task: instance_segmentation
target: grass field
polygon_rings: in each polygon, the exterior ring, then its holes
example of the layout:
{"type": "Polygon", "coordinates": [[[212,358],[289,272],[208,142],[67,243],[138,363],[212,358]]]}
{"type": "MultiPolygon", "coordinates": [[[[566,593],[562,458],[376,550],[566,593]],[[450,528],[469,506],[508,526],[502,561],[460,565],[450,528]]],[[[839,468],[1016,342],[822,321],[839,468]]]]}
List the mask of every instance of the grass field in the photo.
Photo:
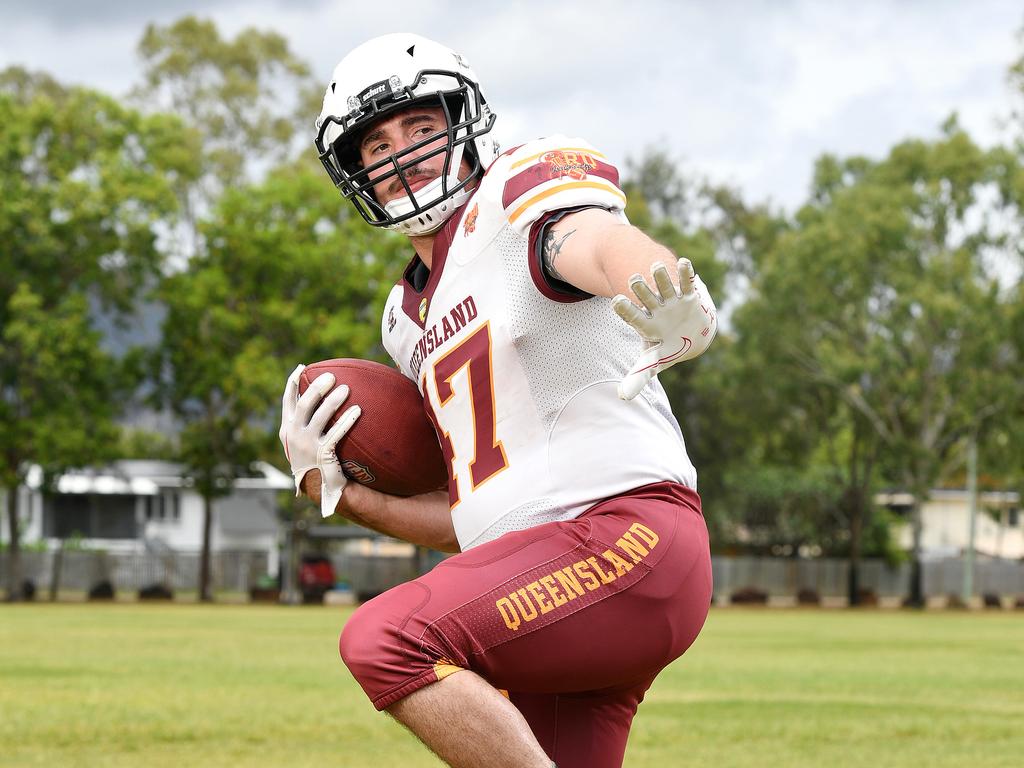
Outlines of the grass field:
{"type": "MultiPolygon", "coordinates": [[[[0,606],[0,766],[362,766],[411,768],[440,765],[408,733],[372,708],[337,656],[336,637],[351,609],[113,604],[0,606]]],[[[975,613],[715,609],[691,652],[663,673],[640,708],[626,755],[626,766],[782,766],[850,766],[1007,767],[1024,765],[1024,613],[975,613]]]]}

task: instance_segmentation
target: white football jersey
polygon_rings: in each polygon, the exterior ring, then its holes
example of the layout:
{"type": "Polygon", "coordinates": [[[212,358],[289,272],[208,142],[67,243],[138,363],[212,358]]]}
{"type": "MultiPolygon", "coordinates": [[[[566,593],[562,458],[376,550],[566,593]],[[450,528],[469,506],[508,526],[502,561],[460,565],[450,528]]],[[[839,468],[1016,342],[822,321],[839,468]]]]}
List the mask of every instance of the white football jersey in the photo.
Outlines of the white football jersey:
{"type": "Polygon", "coordinates": [[[468,203],[449,220],[435,239],[430,272],[416,256],[389,295],[381,325],[385,347],[403,373],[417,383],[449,464],[449,495],[455,531],[463,551],[511,531],[576,517],[598,501],[650,483],[672,480],[696,489],[696,473],[663,389],[655,378],[633,402],[619,400],[616,387],[643,349],[639,335],[613,312],[609,298],[591,297],[548,277],[543,270],[539,240],[544,224],[576,208],[601,207],[622,214],[626,201],[615,169],[598,151],[579,139],[557,136],[530,142],[502,155],[492,164],[468,203]]]}

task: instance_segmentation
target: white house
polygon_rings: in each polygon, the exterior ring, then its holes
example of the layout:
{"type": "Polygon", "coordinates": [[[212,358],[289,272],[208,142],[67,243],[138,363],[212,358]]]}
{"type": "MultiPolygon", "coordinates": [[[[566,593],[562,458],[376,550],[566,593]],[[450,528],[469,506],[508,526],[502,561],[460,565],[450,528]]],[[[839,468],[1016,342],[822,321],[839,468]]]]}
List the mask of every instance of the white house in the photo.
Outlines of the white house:
{"type": "MultiPolygon", "coordinates": [[[[1024,558],[1024,527],[1021,520],[1019,494],[1015,492],[979,492],[974,537],[976,553],[1010,560],[1024,558]]],[[[927,556],[958,556],[968,548],[970,533],[969,497],[966,490],[937,489],[932,491],[928,500],[922,504],[922,549],[927,556]]],[[[876,495],[875,502],[899,512],[908,510],[913,502],[909,493],[884,493],[876,495]]],[[[909,520],[897,531],[897,540],[902,547],[909,550],[912,545],[912,530],[909,520]]]]}
{"type": "MultiPolygon", "coordinates": [[[[183,476],[180,465],[164,461],[122,460],[104,468],[75,470],[58,478],[55,493],[44,495],[40,490],[42,475],[38,467],[30,469],[26,484],[19,489],[18,508],[25,543],[47,542],[55,545],[62,539],[77,535],[90,547],[125,553],[152,551],[198,552],[202,548],[203,500],[183,476]]],[[[232,494],[215,500],[210,542],[213,551],[266,552],[270,573],[277,572],[280,528],[277,515],[277,493],[294,487],[291,478],[267,463],[255,463],[249,476],[236,479],[232,494]]],[[[0,541],[5,541],[9,528],[5,521],[0,532],[0,541]]]]}

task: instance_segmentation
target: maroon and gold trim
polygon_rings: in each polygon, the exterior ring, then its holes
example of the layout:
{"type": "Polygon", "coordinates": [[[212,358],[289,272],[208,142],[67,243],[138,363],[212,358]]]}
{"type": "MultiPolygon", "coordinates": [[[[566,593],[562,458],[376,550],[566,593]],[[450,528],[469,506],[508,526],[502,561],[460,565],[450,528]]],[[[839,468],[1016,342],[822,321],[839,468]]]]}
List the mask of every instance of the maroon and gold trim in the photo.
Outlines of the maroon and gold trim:
{"type": "MultiPolygon", "coordinates": [[[[538,162],[513,176],[505,184],[502,202],[505,209],[529,191],[539,186],[562,177],[557,169],[553,169],[549,163],[538,162]]],[[[595,166],[588,166],[583,178],[588,176],[601,178],[611,183],[618,191],[619,175],[616,167],[595,158],[595,166]]],[[[605,184],[598,182],[586,182],[581,179],[571,180],[550,190],[545,190],[542,196],[566,189],[587,187],[601,189],[611,192],[605,184]]],[[[526,207],[534,202],[539,201],[532,198],[527,202],[526,207]]]]}
{"type": "Polygon", "coordinates": [[[413,273],[422,263],[418,256],[414,256],[404,271],[401,283],[403,289],[402,306],[403,312],[420,327],[424,329],[434,293],[440,280],[448,253],[467,207],[472,200],[473,195],[468,202],[455,211],[438,233],[432,247],[432,262],[428,279],[422,291],[418,291],[414,288],[411,277],[413,273]]]}
{"type": "Polygon", "coordinates": [[[592,295],[580,290],[568,283],[555,280],[544,270],[542,249],[544,232],[547,227],[556,223],[569,214],[592,208],[601,208],[603,206],[585,205],[551,212],[544,215],[533,224],[529,233],[527,257],[530,274],[535,286],[541,294],[550,299],[562,303],[573,303],[592,298],[592,295]]]}

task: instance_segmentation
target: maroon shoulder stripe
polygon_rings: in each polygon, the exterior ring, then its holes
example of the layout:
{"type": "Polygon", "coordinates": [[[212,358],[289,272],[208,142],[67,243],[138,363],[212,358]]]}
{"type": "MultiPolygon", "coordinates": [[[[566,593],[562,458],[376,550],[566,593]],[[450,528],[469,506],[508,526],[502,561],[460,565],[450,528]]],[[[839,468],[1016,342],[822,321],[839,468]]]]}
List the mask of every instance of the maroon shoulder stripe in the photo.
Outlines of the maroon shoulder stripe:
{"type": "Polygon", "coordinates": [[[562,165],[542,159],[509,179],[505,185],[503,195],[503,207],[507,208],[518,198],[533,188],[555,179],[564,178],[568,181],[581,180],[589,176],[596,176],[609,181],[618,188],[620,175],[615,167],[602,161],[594,159],[596,166],[589,163],[582,165],[562,165]]]}

